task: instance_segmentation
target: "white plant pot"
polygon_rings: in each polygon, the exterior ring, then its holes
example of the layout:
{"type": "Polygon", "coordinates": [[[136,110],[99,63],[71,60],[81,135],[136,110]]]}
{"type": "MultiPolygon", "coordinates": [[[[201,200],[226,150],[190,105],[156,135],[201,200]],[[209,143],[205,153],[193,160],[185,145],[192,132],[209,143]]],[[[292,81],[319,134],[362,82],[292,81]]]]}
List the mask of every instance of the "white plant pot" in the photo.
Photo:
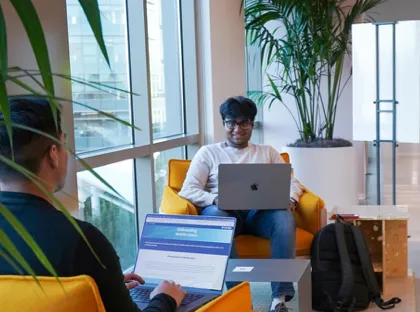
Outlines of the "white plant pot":
{"type": "Polygon", "coordinates": [[[310,191],[319,196],[324,200],[326,208],[329,214],[336,207],[343,208],[358,204],[358,198],[356,158],[355,147],[317,148],[285,147],[283,151],[289,153],[290,159],[294,172],[295,178],[310,191]]]}

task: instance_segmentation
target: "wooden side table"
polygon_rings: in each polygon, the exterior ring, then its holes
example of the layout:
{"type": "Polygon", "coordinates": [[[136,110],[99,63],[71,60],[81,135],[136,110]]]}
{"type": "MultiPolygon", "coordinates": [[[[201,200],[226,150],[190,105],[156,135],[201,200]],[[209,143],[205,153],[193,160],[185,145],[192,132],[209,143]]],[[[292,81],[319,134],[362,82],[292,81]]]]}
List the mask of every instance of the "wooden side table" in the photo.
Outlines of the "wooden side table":
{"type": "Polygon", "coordinates": [[[408,219],[364,219],[353,220],[354,224],[360,227],[364,234],[372,259],[374,270],[382,287],[383,294],[386,294],[387,279],[394,277],[407,277],[408,273],[407,239],[408,235],[407,225],[408,219]]]}
{"type": "Polygon", "coordinates": [[[408,214],[406,206],[356,206],[351,209],[346,209],[347,214],[350,212],[359,215],[359,218],[353,219],[347,219],[355,225],[359,226],[364,234],[370,253],[375,273],[384,296],[388,296],[387,287],[388,281],[393,278],[408,277],[408,257],[407,253],[408,239],[408,214]]]}

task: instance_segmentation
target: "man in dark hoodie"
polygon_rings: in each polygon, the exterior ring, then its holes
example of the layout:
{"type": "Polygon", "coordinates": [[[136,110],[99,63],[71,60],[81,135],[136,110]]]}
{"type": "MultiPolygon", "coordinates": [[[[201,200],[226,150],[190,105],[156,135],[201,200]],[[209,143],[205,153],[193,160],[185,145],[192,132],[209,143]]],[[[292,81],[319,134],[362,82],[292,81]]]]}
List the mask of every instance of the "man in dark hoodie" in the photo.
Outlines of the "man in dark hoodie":
{"type": "MultiPolygon", "coordinates": [[[[129,312],[140,311],[130,297],[129,290],[145,281],[134,273],[123,275],[116,251],[106,237],[94,226],[86,222],[76,220],[104,266],[97,261],[85,242],[62,212],[58,211],[45,193],[33,182],[0,160],[0,203],[8,208],[26,228],[47,256],[59,276],[64,277],[84,274],[92,277],[98,286],[103,303],[107,312],[122,311],[129,312]]],[[[40,131],[54,137],[56,141],[34,132],[17,127],[13,128],[13,140],[14,162],[36,174],[45,189],[52,193],[62,189],[66,178],[68,154],[66,148],[61,145],[65,143],[66,137],[62,131],[60,113],[57,114],[58,127],[55,122],[48,101],[32,98],[16,98],[9,101],[12,123],[40,131]]],[[[143,312],[173,312],[180,304],[185,294],[176,283],[164,281],[152,292],[150,304],[143,312]]],[[[33,269],[37,275],[44,276],[50,275],[31,250],[2,216],[0,216],[0,228],[4,230],[33,269]]],[[[4,121],[4,117],[0,112],[0,155],[12,160],[11,146],[4,121]]],[[[6,261],[0,256],[0,275],[20,274],[6,261]]]]}

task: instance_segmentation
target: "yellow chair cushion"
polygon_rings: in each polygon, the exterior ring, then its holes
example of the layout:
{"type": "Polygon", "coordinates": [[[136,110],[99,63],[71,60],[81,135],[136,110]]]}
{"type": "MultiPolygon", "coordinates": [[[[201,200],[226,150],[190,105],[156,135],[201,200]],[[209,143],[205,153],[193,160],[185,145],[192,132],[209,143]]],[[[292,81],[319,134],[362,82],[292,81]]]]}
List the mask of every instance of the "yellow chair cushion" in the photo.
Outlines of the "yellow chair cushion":
{"type": "Polygon", "coordinates": [[[173,189],[178,192],[180,191],[183,185],[183,183],[186,177],[190,164],[191,160],[171,159],[168,164],[168,185],[173,189]]]}
{"type": "Polygon", "coordinates": [[[200,312],[225,312],[229,311],[248,312],[252,311],[252,299],[250,285],[248,282],[244,282],[228,291],[224,294],[209,303],[196,311],[200,312]]]}
{"type": "Polygon", "coordinates": [[[318,232],[321,227],[325,225],[326,219],[326,211],[324,201],[319,197],[308,190],[305,187],[303,193],[299,200],[299,207],[294,212],[294,216],[297,227],[301,228],[314,235],[318,232]]]}
{"type": "Polygon", "coordinates": [[[162,212],[170,214],[194,215],[198,214],[196,207],[192,203],[185,199],[178,196],[178,193],[173,189],[167,185],[166,185],[164,189],[164,194],[162,198],[161,207],[162,212]]]}
{"type": "Polygon", "coordinates": [[[30,311],[51,312],[91,312],[95,311],[100,312],[105,312],[105,310],[96,284],[91,277],[83,275],[75,277],[60,277],[62,287],[54,277],[38,277],[42,290],[31,276],[14,276],[0,275],[0,311],[26,312],[30,311]]]}
{"type": "MultiPolygon", "coordinates": [[[[263,238],[250,235],[238,235],[236,238],[236,245],[238,256],[241,258],[250,258],[255,259],[259,258],[264,259],[270,258],[271,256],[270,240],[263,238]]],[[[309,255],[312,241],[314,235],[302,229],[298,228],[296,230],[296,256],[302,256],[309,255]]]]}

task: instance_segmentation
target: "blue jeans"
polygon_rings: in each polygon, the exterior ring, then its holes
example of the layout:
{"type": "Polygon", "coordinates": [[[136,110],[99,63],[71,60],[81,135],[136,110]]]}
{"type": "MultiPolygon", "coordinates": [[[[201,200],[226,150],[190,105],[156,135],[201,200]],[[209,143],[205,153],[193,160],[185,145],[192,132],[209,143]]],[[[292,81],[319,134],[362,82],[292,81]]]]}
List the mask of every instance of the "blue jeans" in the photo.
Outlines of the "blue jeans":
{"type": "MultiPolygon", "coordinates": [[[[292,212],[288,210],[262,210],[240,211],[220,211],[216,205],[212,205],[202,210],[202,215],[212,216],[233,217],[237,218],[237,223],[235,231],[235,236],[242,234],[247,234],[270,239],[271,249],[271,258],[276,259],[294,259],[296,247],[296,224],[292,212]]],[[[287,301],[291,300],[295,294],[293,283],[285,282],[272,282],[272,297],[277,298],[281,296],[285,296],[287,301]]],[[[229,258],[237,258],[236,245],[234,241],[231,253],[229,258]]],[[[227,282],[225,286],[229,289],[239,284],[235,282],[227,282]]]]}

